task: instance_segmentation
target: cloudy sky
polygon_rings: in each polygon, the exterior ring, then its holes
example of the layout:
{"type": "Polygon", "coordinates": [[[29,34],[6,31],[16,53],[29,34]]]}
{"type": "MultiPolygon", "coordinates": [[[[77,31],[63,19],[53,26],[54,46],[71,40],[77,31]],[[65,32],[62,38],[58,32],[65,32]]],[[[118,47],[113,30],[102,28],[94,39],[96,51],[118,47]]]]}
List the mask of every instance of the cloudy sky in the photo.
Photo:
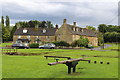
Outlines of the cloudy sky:
{"type": "Polygon", "coordinates": [[[1,4],[0,8],[1,12],[0,14],[4,16],[8,15],[10,18],[11,25],[15,24],[17,22],[22,21],[37,20],[41,21],[46,20],[52,21],[53,24],[59,24],[59,27],[62,23],[64,18],[66,18],[68,24],[72,24],[74,21],[78,23],[76,24],[81,27],[86,27],[84,26],[88,25],[96,27],[100,24],[109,24],[118,25],[118,1],[120,0],[99,0],[101,1],[95,0],[60,0],[43,0],[45,1],[39,0],[3,0],[1,1],[0,2],[1,4]]]}

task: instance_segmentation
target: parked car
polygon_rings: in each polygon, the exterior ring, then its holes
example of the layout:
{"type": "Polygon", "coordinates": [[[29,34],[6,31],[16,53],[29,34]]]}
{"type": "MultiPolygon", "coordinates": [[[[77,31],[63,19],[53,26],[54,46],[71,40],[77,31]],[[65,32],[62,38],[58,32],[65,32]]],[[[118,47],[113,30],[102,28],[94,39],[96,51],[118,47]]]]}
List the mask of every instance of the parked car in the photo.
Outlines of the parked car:
{"type": "Polygon", "coordinates": [[[45,44],[38,47],[41,49],[54,49],[55,48],[55,44],[49,43],[47,44],[45,44]]]}
{"type": "Polygon", "coordinates": [[[15,47],[21,49],[29,49],[29,46],[27,46],[21,43],[15,43],[11,45],[13,46],[11,47],[15,47]]]}
{"type": "Polygon", "coordinates": [[[89,43],[86,47],[90,49],[94,48],[94,46],[90,44],[89,43]]]}

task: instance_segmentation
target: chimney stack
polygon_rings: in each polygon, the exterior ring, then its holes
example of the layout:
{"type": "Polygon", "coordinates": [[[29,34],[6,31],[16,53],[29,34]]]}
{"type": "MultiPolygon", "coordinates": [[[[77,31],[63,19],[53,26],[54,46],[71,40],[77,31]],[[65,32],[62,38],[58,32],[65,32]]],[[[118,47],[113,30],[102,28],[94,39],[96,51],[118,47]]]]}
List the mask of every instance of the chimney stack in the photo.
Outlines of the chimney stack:
{"type": "Polygon", "coordinates": [[[36,30],[39,26],[37,25],[35,25],[36,30]]]}
{"type": "Polygon", "coordinates": [[[73,22],[73,25],[76,26],[76,22],[73,22]]]}
{"type": "Polygon", "coordinates": [[[58,26],[57,23],[55,28],[58,29],[58,26]]]}
{"type": "Polygon", "coordinates": [[[67,23],[67,19],[64,19],[63,22],[63,24],[66,24],[67,23]]]}

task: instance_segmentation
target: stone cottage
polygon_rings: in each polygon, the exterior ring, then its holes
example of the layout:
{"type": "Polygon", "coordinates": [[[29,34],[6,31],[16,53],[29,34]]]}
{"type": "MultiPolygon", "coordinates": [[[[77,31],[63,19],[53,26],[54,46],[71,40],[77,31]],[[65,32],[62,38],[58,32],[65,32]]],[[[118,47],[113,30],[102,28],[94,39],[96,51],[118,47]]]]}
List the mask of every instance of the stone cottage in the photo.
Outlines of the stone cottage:
{"type": "Polygon", "coordinates": [[[76,40],[80,38],[80,36],[84,36],[82,37],[90,39],[89,40],[89,44],[91,44],[95,46],[99,45],[98,44],[98,42],[97,33],[91,30],[85,28],[81,28],[76,25],[76,22],[73,22],[73,25],[67,24],[67,20],[65,19],[64,18],[62,26],[59,29],[57,24],[55,28],[20,28],[15,31],[13,38],[13,42],[20,41],[22,41],[24,43],[35,43],[48,42],[61,41],[65,41],[71,44],[74,40],[76,40]]]}
{"type": "Polygon", "coordinates": [[[82,37],[87,38],[89,39],[89,44],[91,44],[95,46],[99,45],[98,44],[97,32],[96,34],[96,32],[89,29],[83,28],[78,27],[76,24],[76,22],[73,22],[73,25],[67,24],[67,20],[65,18],[61,27],[60,27],[56,33],[57,37],[56,41],[57,40],[58,41],[62,41],[60,40],[65,41],[71,44],[74,40],[76,40],[80,38],[80,36],[84,36],[82,37]]]}

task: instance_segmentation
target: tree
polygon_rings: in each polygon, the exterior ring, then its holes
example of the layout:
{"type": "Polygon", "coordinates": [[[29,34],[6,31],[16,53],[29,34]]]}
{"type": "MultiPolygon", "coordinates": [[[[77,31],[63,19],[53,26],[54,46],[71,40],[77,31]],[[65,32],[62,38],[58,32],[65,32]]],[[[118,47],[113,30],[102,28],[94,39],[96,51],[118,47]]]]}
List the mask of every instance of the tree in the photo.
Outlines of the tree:
{"type": "Polygon", "coordinates": [[[46,22],[47,21],[42,21],[39,26],[39,27],[46,28],[47,27],[46,22]]]}
{"type": "Polygon", "coordinates": [[[103,33],[107,32],[107,25],[105,24],[100,24],[98,27],[99,32],[102,32],[103,33]]]}
{"type": "Polygon", "coordinates": [[[6,27],[2,26],[2,36],[3,42],[8,41],[10,36],[10,32],[9,31],[6,27]]]}
{"type": "Polygon", "coordinates": [[[28,22],[30,26],[30,27],[34,27],[38,26],[39,28],[39,26],[41,22],[40,22],[36,20],[32,20],[28,22]]]}
{"type": "Polygon", "coordinates": [[[83,38],[82,35],[79,39],[74,41],[71,45],[73,47],[77,47],[75,46],[80,47],[86,47],[87,46],[89,42],[88,38],[83,38]]]}
{"type": "Polygon", "coordinates": [[[4,27],[4,17],[2,15],[1,20],[1,22],[4,27]]]}
{"type": "Polygon", "coordinates": [[[53,23],[52,25],[51,21],[47,21],[46,24],[47,28],[53,28],[53,23]]]}
{"type": "Polygon", "coordinates": [[[10,33],[9,41],[10,39],[12,42],[14,33],[15,32],[17,28],[16,24],[12,29],[10,33]]]}
{"type": "Polygon", "coordinates": [[[103,42],[103,36],[101,32],[98,32],[97,36],[98,38],[98,46],[102,46],[101,45],[103,42]]]}
{"type": "Polygon", "coordinates": [[[94,31],[96,30],[96,28],[92,26],[86,26],[87,29],[90,29],[94,31]]]}
{"type": "Polygon", "coordinates": [[[9,30],[10,24],[9,16],[6,16],[6,26],[9,30]]]}

